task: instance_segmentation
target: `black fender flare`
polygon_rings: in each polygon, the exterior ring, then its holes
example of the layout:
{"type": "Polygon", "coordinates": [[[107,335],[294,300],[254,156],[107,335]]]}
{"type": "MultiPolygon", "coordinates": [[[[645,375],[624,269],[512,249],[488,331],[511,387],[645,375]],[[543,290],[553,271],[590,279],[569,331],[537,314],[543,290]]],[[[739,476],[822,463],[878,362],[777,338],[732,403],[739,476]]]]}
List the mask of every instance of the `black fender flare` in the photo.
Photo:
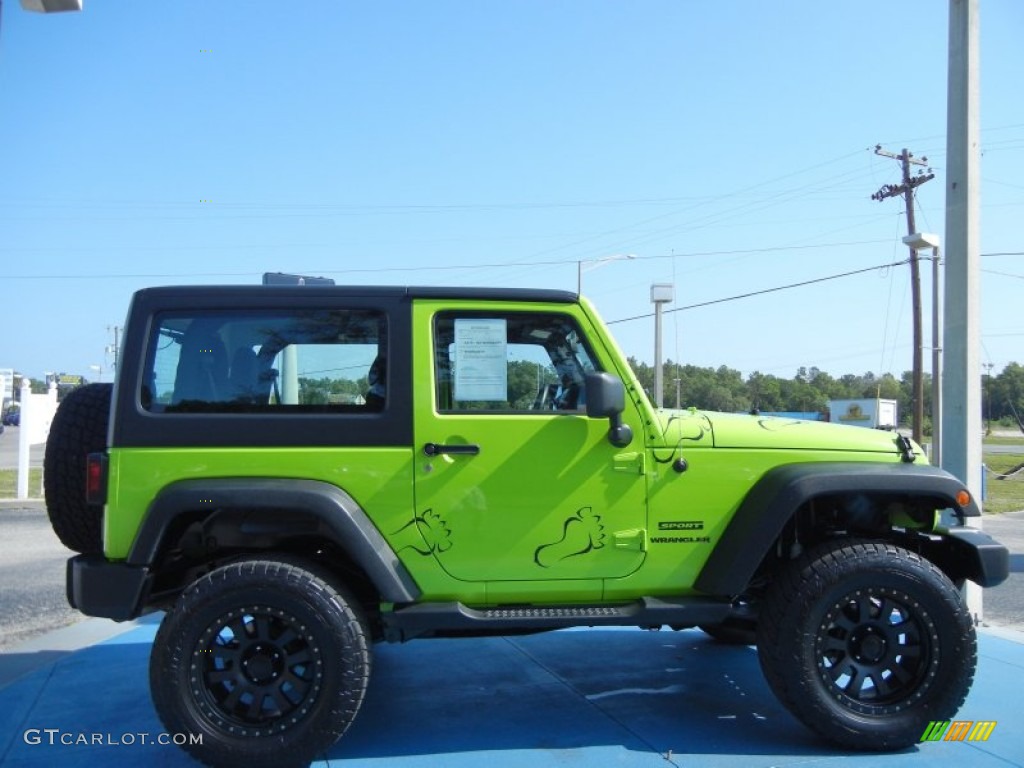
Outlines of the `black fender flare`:
{"type": "Polygon", "coordinates": [[[415,601],[421,595],[418,586],[385,539],[360,506],[350,495],[336,486],[320,481],[284,478],[224,478],[176,481],[162,489],[150,505],[126,559],[127,565],[147,568],[156,562],[168,530],[182,514],[194,514],[207,509],[215,515],[227,510],[242,513],[238,532],[254,537],[283,536],[298,533],[322,535],[337,544],[367,575],[383,601],[398,603],[415,601]]]}
{"type": "Polygon", "coordinates": [[[694,587],[705,595],[740,595],[787,522],[800,506],[816,497],[851,492],[866,494],[898,495],[929,499],[937,509],[951,508],[961,518],[980,516],[980,511],[972,497],[964,507],[957,502],[957,495],[966,489],[958,479],[938,467],[903,463],[820,462],[783,465],[767,471],[743,499],[696,580],[694,587]]]}

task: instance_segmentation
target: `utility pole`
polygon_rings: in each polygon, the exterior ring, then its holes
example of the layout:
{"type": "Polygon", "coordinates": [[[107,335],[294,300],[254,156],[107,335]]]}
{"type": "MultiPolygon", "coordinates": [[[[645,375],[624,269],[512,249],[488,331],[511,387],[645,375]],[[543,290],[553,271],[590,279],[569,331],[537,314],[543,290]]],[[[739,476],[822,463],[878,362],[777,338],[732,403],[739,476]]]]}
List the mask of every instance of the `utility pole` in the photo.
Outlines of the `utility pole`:
{"type": "Polygon", "coordinates": [[[121,327],[116,325],[107,327],[107,331],[113,333],[113,344],[107,346],[105,352],[112,355],[113,361],[112,367],[116,374],[118,367],[120,352],[120,339],[121,327]]]}
{"type": "Polygon", "coordinates": [[[987,363],[982,363],[982,367],[986,369],[985,385],[982,393],[984,402],[986,406],[986,425],[984,435],[991,436],[991,404],[992,394],[991,390],[992,380],[992,371],[994,367],[994,363],[989,362],[987,363]]]}
{"type": "MultiPolygon", "coordinates": [[[[948,62],[945,233],[945,262],[944,385],[947,396],[943,401],[944,436],[941,466],[963,482],[977,501],[982,498],[981,403],[980,351],[981,347],[980,294],[981,289],[980,232],[981,153],[980,148],[980,0],[949,0],[949,54],[948,62]]],[[[968,609],[979,622],[982,618],[982,589],[967,581],[966,594],[968,609]]],[[[973,527],[982,527],[982,517],[968,519],[973,527]]]]}
{"type": "MultiPolygon", "coordinates": [[[[911,247],[909,261],[911,269],[913,315],[913,404],[912,435],[915,442],[921,443],[923,438],[922,427],[924,409],[923,394],[923,340],[921,298],[920,267],[917,251],[911,247]]],[[[880,201],[900,195],[905,197],[908,235],[916,232],[915,220],[914,189],[935,177],[931,171],[919,171],[918,175],[912,177],[910,171],[911,165],[927,166],[927,158],[916,159],[905,147],[899,155],[882,150],[881,145],[876,145],[875,154],[900,161],[902,169],[902,183],[898,185],[887,184],[871,196],[873,200],[880,201]]]]}

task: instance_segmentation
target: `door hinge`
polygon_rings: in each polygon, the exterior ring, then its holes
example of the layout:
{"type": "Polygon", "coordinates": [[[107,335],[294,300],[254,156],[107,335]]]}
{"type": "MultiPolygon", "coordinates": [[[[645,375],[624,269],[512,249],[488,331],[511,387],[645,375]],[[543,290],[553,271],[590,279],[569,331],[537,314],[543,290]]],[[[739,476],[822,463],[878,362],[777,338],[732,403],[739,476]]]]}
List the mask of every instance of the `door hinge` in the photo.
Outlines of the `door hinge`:
{"type": "Polygon", "coordinates": [[[639,475],[643,475],[645,467],[644,456],[642,452],[631,451],[618,454],[614,457],[614,470],[616,471],[639,475]]]}
{"type": "Polygon", "coordinates": [[[615,549],[638,551],[646,551],[647,547],[646,529],[630,529],[612,533],[615,549]]]}

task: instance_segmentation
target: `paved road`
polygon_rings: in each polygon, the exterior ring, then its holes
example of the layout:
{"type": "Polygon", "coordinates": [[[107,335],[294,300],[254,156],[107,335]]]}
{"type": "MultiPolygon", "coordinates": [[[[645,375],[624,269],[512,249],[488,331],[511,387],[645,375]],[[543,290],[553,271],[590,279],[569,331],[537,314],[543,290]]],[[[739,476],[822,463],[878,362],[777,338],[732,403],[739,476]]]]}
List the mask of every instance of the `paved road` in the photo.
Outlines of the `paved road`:
{"type": "MultiPolygon", "coordinates": [[[[13,469],[17,468],[19,444],[19,427],[5,427],[4,431],[0,436],[0,469],[13,469]]],[[[30,467],[42,467],[45,444],[40,444],[31,448],[30,453],[30,467]]]]}
{"type": "Polygon", "coordinates": [[[999,586],[984,591],[984,623],[993,625],[1012,626],[1017,629],[1024,630],[1024,511],[1000,515],[986,516],[982,518],[983,530],[1010,550],[1010,578],[999,586]]]}
{"type": "Polygon", "coordinates": [[[65,596],[65,562],[73,553],[64,547],[53,533],[42,505],[37,504],[31,507],[0,508],[0,642],[0,653],[35,636],[84,618],[81,614],[69,608],[65,596]]]}
{"type": "Polygon", "coordinates": [[[1024,453],[1024,445],[999,445],[983,444],[983,453],[988,454],[1020,454],[1024,453]]]}

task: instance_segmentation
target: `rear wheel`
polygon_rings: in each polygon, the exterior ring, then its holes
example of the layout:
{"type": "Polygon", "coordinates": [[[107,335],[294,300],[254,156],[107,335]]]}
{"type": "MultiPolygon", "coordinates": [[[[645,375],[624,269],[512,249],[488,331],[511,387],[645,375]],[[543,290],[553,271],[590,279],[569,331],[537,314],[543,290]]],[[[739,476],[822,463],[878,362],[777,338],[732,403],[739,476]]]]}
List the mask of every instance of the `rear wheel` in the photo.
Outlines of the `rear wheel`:
{"type": "Polygon", "coordinates": [[[86,503],[86,458],[89,453],[104,451],[107,445],[107,431],[111,406],[112,384],[96,383],[77,388],[68,393],[58,408],[50,427],[44,458],[44,486],[47,510],[53,529],[63,544],[71,550],[84,554],[97,554],[103,551],[102,528],[103,507],[86,503]]]}
{"type": "Polygon", "coordinates": [[[270,560],[249,560],[216,569],[188,588],[165,618],[154,642],[150,665],[150,682],[155,707],[168,732],[202,735],[201,744],[182,745],[198,759],[212,765],[258,767],[306,765],[330,748],[351,724],[360,707],[367,687],[371,662],[367,627],[357,604],[343,590],[303,566],[270,560]]]}
{"type": "Polygon", "coordinates": [[[976,660],[976,640],[972,621],[955,586],[934,564],[900,547],[880,542],[831,543],[806,553],[782,572],[769,589],[759,614],[758,648],[761,664],[769,684],[785,706],[805,724],[832,741],[853,749],[889,750],[917,744],[929,722],[952,718],[963,702],[972,682],[976,660]]]}

